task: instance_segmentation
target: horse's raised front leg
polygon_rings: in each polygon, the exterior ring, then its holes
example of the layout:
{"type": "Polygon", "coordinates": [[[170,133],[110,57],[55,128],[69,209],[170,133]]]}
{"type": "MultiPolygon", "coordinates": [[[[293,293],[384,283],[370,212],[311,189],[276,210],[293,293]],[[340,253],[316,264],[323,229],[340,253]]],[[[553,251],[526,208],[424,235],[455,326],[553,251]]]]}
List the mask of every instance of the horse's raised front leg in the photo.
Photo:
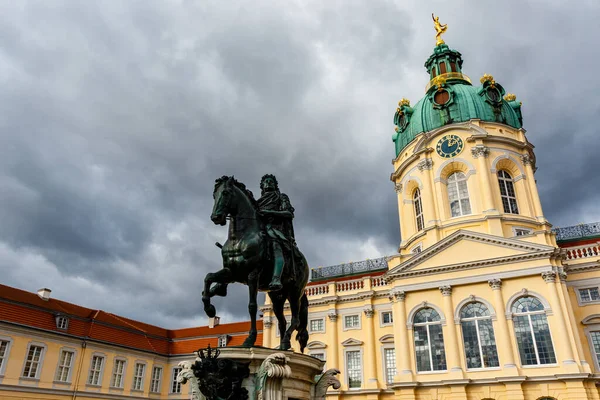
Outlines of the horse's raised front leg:
{"type": "Polygon", "coordinates": [[[258,273],[255,269],[255,271],[251,272],[248,278],[249,298],[249,303],[248,308],[251,320],[251,326],[250,330],[249,335],[243,343],[242,346],[245,347],[251,347],[255,344],[257,337],[256,317],[258,309],[257,303],[258,283],[258,273]]]}
{"type": "Polygon", "coordinates": [[[217,283],[216,287],[220,285],[226,285],[231,282],[231,273],[229,269],[225,268],[221,270],[214,273],[208,273],[204,280],[204,289],[202,295],[202,299],[204,306],[205,312],[210,319],[216,316],[216,308],[212,305],[210,300],[213,295],[220,294],[211,288],[212,283],[217,283]]]}

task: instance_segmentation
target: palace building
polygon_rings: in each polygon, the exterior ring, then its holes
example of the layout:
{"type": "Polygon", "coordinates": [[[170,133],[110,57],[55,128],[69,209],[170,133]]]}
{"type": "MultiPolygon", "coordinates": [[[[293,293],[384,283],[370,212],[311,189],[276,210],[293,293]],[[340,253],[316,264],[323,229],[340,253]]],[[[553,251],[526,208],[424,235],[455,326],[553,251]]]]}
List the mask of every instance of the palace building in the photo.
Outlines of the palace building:
{"type": "MultiPolygon", "coordinates": [[[[600,400],[600,223],[555,228],[545,219],[535,179],[536,155],[524,129],[520,102],[490,75],[484,74],[476,86],[463,72],[462,55],[439,39],[426,64],[425,96],[414,104],[402,98],[393,120],[397,128],[393,136],[395,155],[391,177],[397,197],[402,237],[397,253],[388,257],[315,269],[306,292],[310,301],[308,354],[325,361],[325,368],[339,368],[342,388],[328,391],[327,399],[410,400],[600,400]]],[[[204,346],[239,346],[248,333],[249,322],[175,330],[166,329],[54,299],[47,288],[34,293],[0,285],[0,399],[189,399],[189,387],[182,388],[175,379],[179,362],[193,358],[193,351],[204,346]]],[[[271,348],[279,345],[279,331],[267,296],[257,343],[271,348]]]]}
{"type": "MultiPolygon", "coordinates": [[[[476,85],[463,73],[463,56],[440,40],[424,65],[429,76],[424,97],[411,106],[411,101],[402,98],[394,117],[396,128],[393,138],[395,153],[391,178],[396,190],[402,238],[397,254],[380,259],[315,269],[307,290],[310,304],[308,352],[326,362],[326,367],[341,369],[342,388],[328,394],[331,399],[507,400],[600,399],[597,384],[600,380],[600,223],[555,230],[544,216],[535,178],[536,156],[524,128],[520,102],[490,75],[484,74],[476,85]]],[[[278,344],[278,333],[270,304],[264,304],[264,346],[278,344]]]]}
{"type": "MultiPolygon", "coordinates": [[[[132,320],[100,310],[94,310],[52,298],[50,289],[40,289],[36,294],[6,286],[0,285],[0,400],[43,399],[190,399],[190,384],[183,386],[176,379],[179,370],[178,362],[193,360],[195,356],[193,352],[200,348],[232,346],[241,345],[250,327],[249,321],[204,327],[170,330],[132,320]]],[[[259,320],[258,346],[262,341],[262,324],[259,320]]]]}

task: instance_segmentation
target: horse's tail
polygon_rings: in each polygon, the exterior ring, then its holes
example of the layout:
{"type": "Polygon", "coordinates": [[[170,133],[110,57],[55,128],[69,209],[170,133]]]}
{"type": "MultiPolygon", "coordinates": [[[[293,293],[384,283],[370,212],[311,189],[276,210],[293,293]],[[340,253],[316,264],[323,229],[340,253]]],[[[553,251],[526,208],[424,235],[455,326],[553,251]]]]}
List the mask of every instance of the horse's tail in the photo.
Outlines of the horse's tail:
{"type": "Polygon", "coordinates": [[[308,308],[309,304],[306,293],[303,293],[300,304],[299,317],[299,326],[297,330],[296,340],[299,342],[300,346],[301,353],[303,353],[306,346],[308,342],[309,336],[307,328],[308,324],[308,308]]]}

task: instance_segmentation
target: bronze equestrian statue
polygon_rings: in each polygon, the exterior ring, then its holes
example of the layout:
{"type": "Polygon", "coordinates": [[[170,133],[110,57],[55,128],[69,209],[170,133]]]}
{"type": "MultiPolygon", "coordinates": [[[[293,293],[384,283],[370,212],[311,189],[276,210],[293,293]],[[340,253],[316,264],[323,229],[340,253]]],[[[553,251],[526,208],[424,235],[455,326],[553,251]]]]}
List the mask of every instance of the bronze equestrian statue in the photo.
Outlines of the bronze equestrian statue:
{"type": "Polygon", "coordinates": [[[254,345],[257,335],[256,322],[258,290],[268,292],[278,324],[281,340],[279,349],[286,350],[291,348],[291,334],[297,330],[297,339],[302,353],[308,342],[308,301],[305,291],[309,276],[309,268],[305,258],[296,246],[292,223],[294,216],[294,210],[287,195],[280,193],[275,175],[264,175],[261,181],[261,198],[256,202],[251,191],[246,188],[244,184],[227,175],[217,179],[213,193],[214,203],[211,219],[215,224],[224,225],[229,217],[228,239],[221,247],[223,270],[206,274],[204,290],[202,298],[206,314],[210,317],[216,316],[215,306],[211,304],[211,298],[216,295],[226,297],[228,284],[236,282],[248,285],[249,291],[249,303],[248,308],[251,319],[251,329],[242,346],[249,347],[254,345]],[[283,310],[286,299],[289,303],[292,316],[290,326],[286,329],[287,324],[283,310]]]}

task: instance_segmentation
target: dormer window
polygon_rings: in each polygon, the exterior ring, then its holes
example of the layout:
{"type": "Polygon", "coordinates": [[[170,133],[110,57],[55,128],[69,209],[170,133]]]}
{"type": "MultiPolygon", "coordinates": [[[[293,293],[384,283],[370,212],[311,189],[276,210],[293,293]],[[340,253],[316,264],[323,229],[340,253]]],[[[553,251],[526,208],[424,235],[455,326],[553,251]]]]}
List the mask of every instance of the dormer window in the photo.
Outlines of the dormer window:
{"type": "Polygon", "coordinates": [[[218,339],[218,347],[226,347],[227,345],[228,339],[228,335],[220,335],[218,339]]]}
{"type": "Polygon", "coordinates": [[[57,315],[55,318],[57,328],[63,330],[67,330],[69,321],[68,317],[67,317],[63,315],[57,315]]]}

